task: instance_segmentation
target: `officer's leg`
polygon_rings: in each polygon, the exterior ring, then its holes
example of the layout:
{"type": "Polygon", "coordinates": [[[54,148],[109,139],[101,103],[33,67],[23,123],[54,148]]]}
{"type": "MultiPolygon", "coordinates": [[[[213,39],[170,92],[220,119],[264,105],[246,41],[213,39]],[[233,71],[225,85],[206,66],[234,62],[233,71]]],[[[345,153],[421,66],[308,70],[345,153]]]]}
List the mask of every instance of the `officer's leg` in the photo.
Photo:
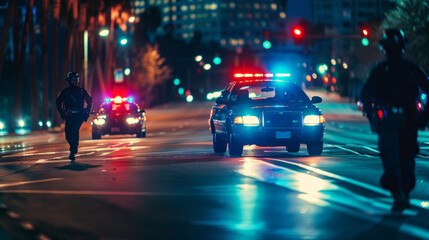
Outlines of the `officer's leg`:
{"type": "Polygon", "coordinates": [[[400,163],[402,179],[402,188],[407,197],[412,190],[415,186],[415,157],[418,151],[417,138],[417,130],[413,129],[414,130],[408,130],[404,131],[401,135],[401,163],[400,163]]]}
{"type": "Polygon", "coordinates": [[[383,128],[379,130],[379,141],[378,141],[380,153],[384,170],[384,172],[380,180],[382,187],[391,191],[393,195],[399,190],[401,176],[400,171],[400,163],[399,140],[399,136],[398,132],[394,129],[383,129],[383,128]]]}
{"type": "Polygon", "coordinates": [[[79,131],[81,123],[80,119],[74,116],[72,122],[70,129],[71,127],[71,137],[70,150],[73,154],[77,153],[78,149],[79,133],[79,131]]]}
{"type": "Polygon", "coordinates": [[[72,119],[69,117],[67,117],[65,123],[65,137],[67,141],[70,146],[72,145],[72,119]]]}

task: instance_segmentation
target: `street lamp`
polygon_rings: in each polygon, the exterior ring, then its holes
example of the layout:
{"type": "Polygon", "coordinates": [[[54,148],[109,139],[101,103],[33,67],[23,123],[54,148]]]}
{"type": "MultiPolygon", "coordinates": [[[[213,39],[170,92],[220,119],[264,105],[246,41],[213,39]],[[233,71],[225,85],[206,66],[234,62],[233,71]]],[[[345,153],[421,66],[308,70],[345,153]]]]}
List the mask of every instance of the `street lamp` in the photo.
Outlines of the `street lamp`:
{"type": "Polygon", "coordinates": [[[195,61],[198,62],[202,61],[202,57],[203,58],[201,55],[197,55],[195,58],[195,61]]]}
{"type": "Polygon", "coordinates": [[[109,35],[110,31],[107,29],[101,29],[99,32],[99,36],[103,37],[107,37],[109,35]]]}
{"type": "Polygon", "coordinates": [[[124,46],[128,43],[128,42],[127,38],[123,38],[120,40],[120,44],[124,46]]]}

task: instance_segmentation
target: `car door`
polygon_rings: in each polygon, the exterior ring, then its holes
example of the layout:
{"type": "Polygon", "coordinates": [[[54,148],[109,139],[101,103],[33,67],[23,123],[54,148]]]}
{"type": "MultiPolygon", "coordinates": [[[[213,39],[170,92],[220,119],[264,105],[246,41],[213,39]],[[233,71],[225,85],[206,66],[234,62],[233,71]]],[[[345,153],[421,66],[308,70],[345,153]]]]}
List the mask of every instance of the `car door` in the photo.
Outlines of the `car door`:
{"type": "Polygon", "coordinates": [[[213,113],[212,117],[214,126],[215,128],[215,132],[222,135],[226,135],[227,133],[226,118],[228,110],[228,102],[230,94],[231,89],[232,89],[234,84],[232,83],[231,83],[222,91],[221,95],[217,100],[216,98],[216,103],[213,108],[213,113]]]}

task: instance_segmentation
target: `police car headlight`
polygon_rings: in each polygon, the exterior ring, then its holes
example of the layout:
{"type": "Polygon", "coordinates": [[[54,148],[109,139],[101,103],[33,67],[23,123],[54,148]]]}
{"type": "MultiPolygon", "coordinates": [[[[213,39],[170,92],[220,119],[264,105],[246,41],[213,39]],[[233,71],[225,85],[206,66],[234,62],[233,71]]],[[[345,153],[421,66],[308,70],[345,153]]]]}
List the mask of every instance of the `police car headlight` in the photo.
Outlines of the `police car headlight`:
{"type": "Polygon", "coordinates": [[[140,121],[139,120],[138,118],[130,117],[126,119],[126,122],[131,125],[132,124],[136,124],[140,121]]]}
{"type": "Polygon", "coordinates": [[[106,123],[105,119],[101,118],[96,118],[98,119],[94,119],[94,124],[99,125],[104,125],[106,123]]]}
{"type": "Polygon", "coordinates": [[[238,116],[240,117],[235,117],[234,122],[236,124],[243,124],[245,126],[259,126],[260,124],[259,118],[255,116],[238,116]]]}
{"type": "Polygon", "coordinates": [[[321,115],[308,115],[304,117],[304,119],[303,124],[307,126],[313,126],[321,124],[325,122],[325,120],[323,116],[321,115]]]}

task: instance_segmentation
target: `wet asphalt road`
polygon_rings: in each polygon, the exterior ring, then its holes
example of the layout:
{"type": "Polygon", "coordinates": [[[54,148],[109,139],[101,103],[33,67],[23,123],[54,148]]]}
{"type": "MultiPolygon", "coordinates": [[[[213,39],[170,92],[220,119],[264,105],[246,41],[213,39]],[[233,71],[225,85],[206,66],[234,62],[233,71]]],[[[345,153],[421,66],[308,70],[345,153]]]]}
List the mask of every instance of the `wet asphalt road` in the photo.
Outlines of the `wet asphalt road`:
{"type": "Polygon", "coordinates": [[[4,148],[0,155],[0,239],[361,239],[420,239],[429,238],[429,205],[428,180],[429,134],[422,133],[420,139],[422,150],[417,161],[417,186],[412,195],[412,208],[401,214],[390,214],[391,200],[388,193],[379,187],[378,180],[381,173],[381,166],[376,145],[377,137],[370,133],[366,120],[347,103],[339,103],[324,97],[324,103],[319,105],[327,118],[324,154],[319,157],[309,157],[303,144],[299,153],[287,153],[283,147],[246,147],[242,157],[232,159],[228,154],[218,155],[213,153],[210,135],[207,124],[210,105],[204,103],[169,105],[147,111],[148,119],[148,137],[141,139],[125,135],[104,137],[100,140],[91,140],[89,125],[83,127],[79,153],[75,164],[69,164],[67,148],[63,134],[49,134],[28,143],[24,140],[13,144],[21,146],[17,149],[6,148],[7,142],[1,143],[4,148]]]}

